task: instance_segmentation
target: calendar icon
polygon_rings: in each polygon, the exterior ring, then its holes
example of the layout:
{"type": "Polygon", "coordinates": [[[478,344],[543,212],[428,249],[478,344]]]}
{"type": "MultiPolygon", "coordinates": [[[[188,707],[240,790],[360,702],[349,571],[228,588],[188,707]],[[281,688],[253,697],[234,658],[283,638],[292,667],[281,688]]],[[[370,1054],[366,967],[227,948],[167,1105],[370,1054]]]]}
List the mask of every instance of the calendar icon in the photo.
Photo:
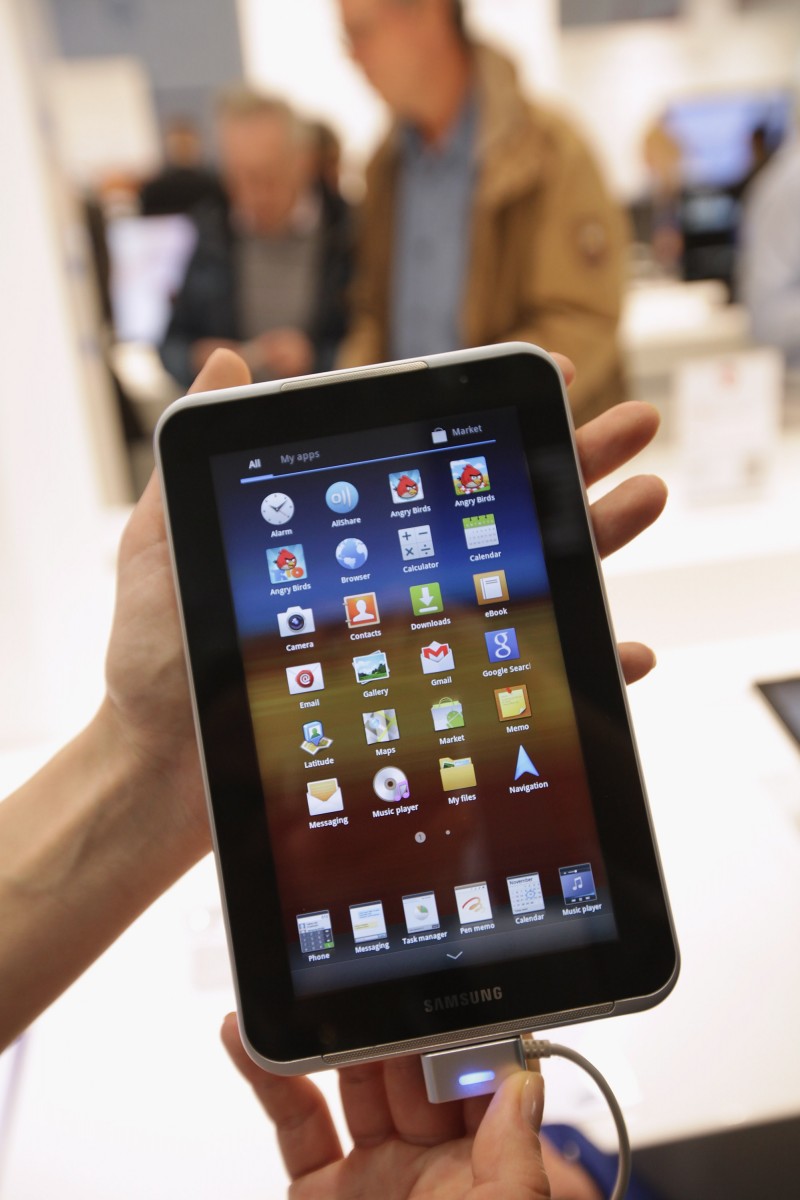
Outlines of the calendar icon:
{"type": "Polygon", "coordinates": [[[507,883],[512,911],[515,915],[544,910],[545,904],[539,874],[534,872],[529,874],[507,877],[507,883]]]}
{"type": "Polygon", "coordinates": [[[499,544],[499,539],[494,514],[483,514],[478,516],[463,518],[463,525],[467,548],[472,549],[477,549],[499,544]]]}

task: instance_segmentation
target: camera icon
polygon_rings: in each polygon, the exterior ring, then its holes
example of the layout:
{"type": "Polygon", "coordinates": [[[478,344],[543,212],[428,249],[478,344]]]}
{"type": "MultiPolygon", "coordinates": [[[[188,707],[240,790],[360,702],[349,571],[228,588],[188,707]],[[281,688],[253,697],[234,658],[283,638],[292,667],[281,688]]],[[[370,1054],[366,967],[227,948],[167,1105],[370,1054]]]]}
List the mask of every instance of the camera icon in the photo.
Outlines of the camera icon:
{"type": "Polygon", "coordinates": [[[313,613],[311,608],[304,609],[299,606],[294,606],[289,608],[284,612],[278,614],[278,620],[279,630],[282,637],[289,637],[314,632],[315,628],[313,613]]]}

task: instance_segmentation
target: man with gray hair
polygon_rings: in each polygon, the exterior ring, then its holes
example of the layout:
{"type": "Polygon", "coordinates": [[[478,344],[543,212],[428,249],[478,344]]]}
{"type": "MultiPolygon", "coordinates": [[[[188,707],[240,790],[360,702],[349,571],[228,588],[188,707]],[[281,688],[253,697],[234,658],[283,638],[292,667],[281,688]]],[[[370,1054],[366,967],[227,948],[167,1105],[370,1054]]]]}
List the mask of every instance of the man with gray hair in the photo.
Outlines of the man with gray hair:
{"type": "Polygon", "coordinates": [[[217,210],[197,214],[199,240],[175,303],[171,321],[161,352],[165,366],[181,384],[188,385],[216,347],[225,346],[237,351],[246,361],[256,381],[330,368],[346,326],[345,296],[351,264],[351,220],[348,207],[340,197],[323,191],[312,181],[312,151],[309,128],[284,101],[242,88],[224,93],[217,106],[223,184],[230,199],[230,218],[223,220],[217,210]]]}

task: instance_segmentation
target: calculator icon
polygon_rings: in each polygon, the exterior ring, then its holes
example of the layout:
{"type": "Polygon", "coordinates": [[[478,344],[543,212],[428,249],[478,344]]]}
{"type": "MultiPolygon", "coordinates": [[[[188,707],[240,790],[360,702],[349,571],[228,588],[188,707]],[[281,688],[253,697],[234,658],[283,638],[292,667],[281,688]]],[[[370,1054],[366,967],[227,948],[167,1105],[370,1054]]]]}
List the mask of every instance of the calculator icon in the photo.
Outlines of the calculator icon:
{"type": "Polygon", "coordinates": [[[539,874],[536,872],[506,878],[512,912],[516,914],[524,914],[532,912],[542,911],[545,907],[539,874]]]}

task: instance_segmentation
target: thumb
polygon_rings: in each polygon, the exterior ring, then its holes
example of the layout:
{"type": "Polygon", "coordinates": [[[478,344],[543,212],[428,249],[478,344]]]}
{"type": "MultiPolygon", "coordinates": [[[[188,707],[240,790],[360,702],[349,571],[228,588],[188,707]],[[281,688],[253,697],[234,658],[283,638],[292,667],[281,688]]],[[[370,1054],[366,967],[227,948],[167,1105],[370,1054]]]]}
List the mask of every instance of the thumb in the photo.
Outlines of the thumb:
{"type": "Polygon", "coordinates": [[[475,1137],[472,1154],[474,1189],[470,1194],[471,1200],[543,1200],[551,1194],[544,1168],[538,1134],[543,1114],[544,1082],[540,1073],[532,1071],[519,1071],[506,1079],[492,1099],[475,1137]]]}
{"type": "Polygon", "coordinates": [[[225,348],[218,348],[210,356],[202,368],[189,390],[190,393],[209,391],[238,386],[244,386],[252,382],[249,368],[243,359],[232,350],[225,348]]]}

